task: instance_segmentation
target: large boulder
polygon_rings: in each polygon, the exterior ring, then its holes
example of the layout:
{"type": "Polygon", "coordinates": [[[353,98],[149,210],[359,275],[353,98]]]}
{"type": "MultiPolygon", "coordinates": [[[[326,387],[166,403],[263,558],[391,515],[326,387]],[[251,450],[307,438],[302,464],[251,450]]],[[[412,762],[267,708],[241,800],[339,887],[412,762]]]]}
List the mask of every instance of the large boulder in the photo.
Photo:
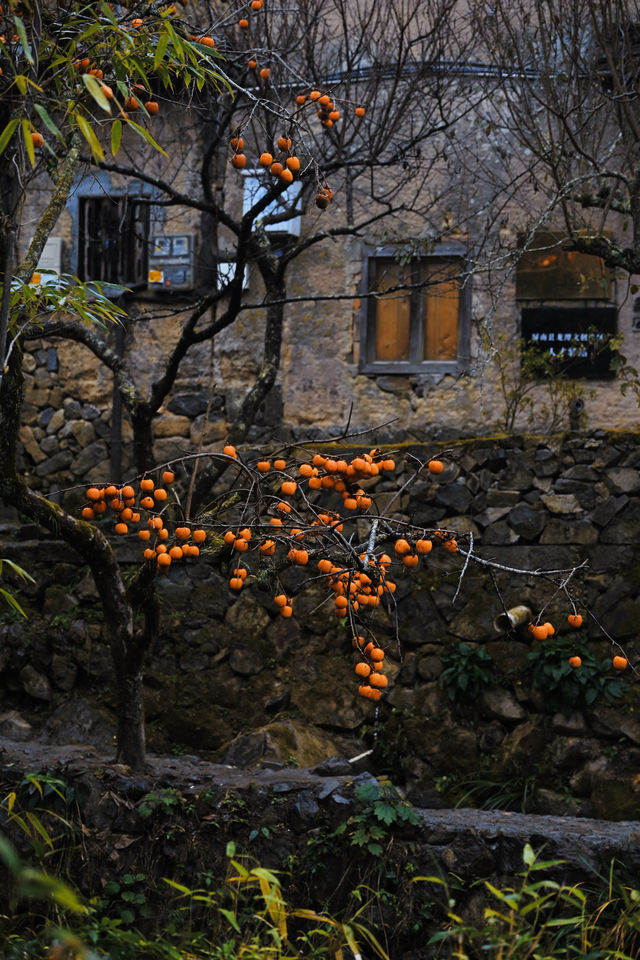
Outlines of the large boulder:
{"type": "Polygon", "coordinates": [[[286,720],[272,723],[246,734],[241,734],[232,741],[228,748],[224,759],[226,763],[240,767],[250,767],[266,760],[279,762],[284,764],[291,763],[300,767],[312,767],[338,754],[339,750],[328,734],[318,729],[295,720],[286,720]]]}

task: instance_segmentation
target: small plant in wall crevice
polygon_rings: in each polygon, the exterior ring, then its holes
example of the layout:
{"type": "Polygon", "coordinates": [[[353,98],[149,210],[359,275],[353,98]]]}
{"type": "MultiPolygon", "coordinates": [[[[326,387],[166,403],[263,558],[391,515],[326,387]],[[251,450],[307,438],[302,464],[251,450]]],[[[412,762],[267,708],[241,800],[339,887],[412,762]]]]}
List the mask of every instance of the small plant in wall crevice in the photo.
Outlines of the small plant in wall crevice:
{"type": "Polygon", "coordinates": [[[444,669],[439,679],[440,684],[451,702],[464,702],[471,696],[476,696],[484,689],[495,685],[495,664],[492,656],[486,649],[480,646],[473,647],[463,641],[443,654],[441,658],[444,669]]]}
{"type": "Polygon", "coordinates": [[[528,654],[527,670],[530,674],[533,685],[544,694],[546,707],[553,712],[561,711],[567,716],[575,709],[590,711],[601,697],[610,703],[623,696],[626,685],[619,675],[612,675],[612,662],[610,656],[600,660],[586,648],[586,638],[577,633],[570,636],[560,636],[549,642],[543,642],[528,654]],[[571,660],[579,659],[579,669],[573,666],[571,660]],[[573,657],[579,648],[580,658],[573,657]]]}

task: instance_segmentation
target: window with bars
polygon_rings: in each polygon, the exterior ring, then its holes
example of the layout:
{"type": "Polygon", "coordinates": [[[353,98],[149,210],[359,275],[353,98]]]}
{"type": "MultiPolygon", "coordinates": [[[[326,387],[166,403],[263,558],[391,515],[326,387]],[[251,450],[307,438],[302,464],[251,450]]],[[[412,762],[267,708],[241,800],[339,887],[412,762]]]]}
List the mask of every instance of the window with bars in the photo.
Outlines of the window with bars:
{"type": "Polygon", "coordinates": [[[360,358],[363,372],[395,373],[406,372],[454,372],[460,369],[469,352],[469,289],[462,281],[465,273],[465,258],[458,253],[441,251],[437,255],[413,259],[404,265],[391,255],[368,256],[365,265],[366,296],[364,300],[360,358]]]}
{"type": "Polygon", "coordinates": [[[78,275],[82,281],[101,281],[136,288],[147,285],[147,263],[149,236],[149,206],[136,197],[101,195],[79,198],[78,275]]]}

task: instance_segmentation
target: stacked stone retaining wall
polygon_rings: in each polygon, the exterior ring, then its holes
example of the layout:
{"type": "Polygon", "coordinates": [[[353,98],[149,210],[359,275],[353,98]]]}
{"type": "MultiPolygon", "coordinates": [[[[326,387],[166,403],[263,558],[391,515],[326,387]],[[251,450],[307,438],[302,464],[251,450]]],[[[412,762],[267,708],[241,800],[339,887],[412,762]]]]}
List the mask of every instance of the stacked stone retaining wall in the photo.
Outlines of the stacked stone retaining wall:
{"type": "MultiPolygon", "coordinates": [[[[598,434],[470,439],[443,450],[446,467],[441,476],[421,475],[404,495],[399,509],[416,524],[473,534],[474,550],[506,567],[536,570],[586,564],[571,581],[586,627],[573,635],[566,624],[570,601],[542,577],[497,571],[494,579],[471,563],[460,585],[461,559],[435,549],[418,573],[398,573],[398,636],[392,616],[382,615],[376,633],[386,649],[390,686],[376,722],[373,706],[356,697],[349,631],[320,604],[325,596],[317,580],[301,589],[309,574],[291,570],[283,579],[296,595],[296,616],[287,622],[278,616],[270,586],[253,586],[237,598],[227,587],[231,558],[219,553],[172,569],[162,584],[163,625],[147,669],[147,711],[152,748],[193,750],[246,762],[245,746],[252,759],[305,762],[304,749],[295,739],[269,738],[270,722],[291,718],[312,726],[329,751],[354,752],[375,745],[374,762],[406,780],[409,795],[422,805],[441,806],[465,797],[494,805],[522,806],[545,813],[632,819],[637,816],[640,763],[640,725],[634,664],[640,662],[638,581],[640,529],[640,451],[636,434],[598,434]],[[591,702],[584,689],[575,703],[562,702],[562,688],[550,690],[533,681],[529,654],[540,647],[523,629],[502,634],[493,626],[497,613],[520,603],[545,614],[582,654],[606,666],[592,678],[599,695],[591,702]],[[493,679],[455,695],[442,680],[443,660],[462,643],[488,653],[493,679]],[[605,697],[618,676],[605,665],[621,648],[630,660],[618,697],[605,697]]],[[[77,736],[104,738],[114,704],[110,658],[92,579],[69,548],[32,527],[6,525],[2,554],[23,563],[38,581],[21,594],[31,618],[25,622],[3,616],[0,679],[11,710],[3,715],[4,732],[13,735],[22,722],[23,735],[63,739],[82,696],[87,719],[77,736]]],[[[393,487],[409,478],[408,467],[394,480],[371,478],[370,489],[382,509],[393,487]]],[[[123,562],[140,563],[140,547],[134,542],[115,545],[123,562]]],[[[424,459],[439,452],[432,444],[406,450],[424,459]]]]}

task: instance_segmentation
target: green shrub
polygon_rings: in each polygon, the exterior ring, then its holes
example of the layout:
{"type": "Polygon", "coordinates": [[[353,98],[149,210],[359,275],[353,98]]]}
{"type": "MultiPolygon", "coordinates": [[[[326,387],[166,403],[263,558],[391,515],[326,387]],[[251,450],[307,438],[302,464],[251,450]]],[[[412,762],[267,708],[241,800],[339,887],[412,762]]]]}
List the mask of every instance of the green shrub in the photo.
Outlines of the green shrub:
{"type": "Polygon", "coordinates": [[[600,697],[610,702],[621,697],[626,686],[618,676],[612,676],[611,658],[597,659],[586,647],[586,638],[581,632],[568,636],[561,636],[545,642],[529,653],[527,670],[531,673],[533,685],[543,693],[546,707],[552,712],[562,711],[567,717],[574,709],[590,710],[600,697]],[[581,656],[582,664],[577,670],[569,664],[569,658],[577,653],[581,656]]]}
{"type": "Polygon", "coordinates": [[[463,642],[443,654],[441,658],[444,669],[438,680],[452,702],[463,702],[476,695],[484,688],[495,686],[495,666],[493,658],[489,652],[481,646],[473,647],[463,642]]]}

